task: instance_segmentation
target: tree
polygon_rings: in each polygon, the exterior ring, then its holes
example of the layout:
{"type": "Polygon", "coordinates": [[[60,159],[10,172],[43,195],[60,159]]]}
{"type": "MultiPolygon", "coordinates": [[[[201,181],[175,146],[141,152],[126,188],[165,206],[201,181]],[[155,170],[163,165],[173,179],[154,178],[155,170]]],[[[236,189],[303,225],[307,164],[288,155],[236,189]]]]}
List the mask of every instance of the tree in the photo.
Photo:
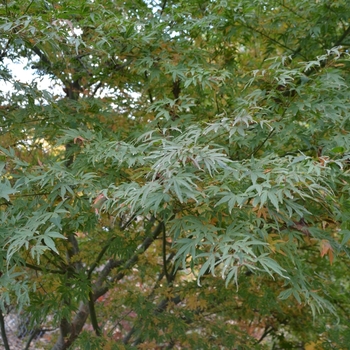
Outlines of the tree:
{"type": "MultiPolygon", "coordinates": [[[[30,317],[31,330],[60,329],[51,349],[85,348],[104,349],[236,348],[241,349],[315,347],[344,350],[348,345],[349,282],[346,276],[349,262],[350,217],[349,212],[349,60],[350,28],[347,15],[349,1],[244,1],[155,0],[35,1],[5,2],[1,4],[1,80],[12,83],[14,91],[1,92],[1,278],[1,306],[3,314],[11,304],[30,317]],[[26,59],[27,66],[37,71],[31,85],[14,80],[4,58],[14,61],[26,59]],[[63,91],[38,89],[36,79],[47,75],[63,91]]],[[[1,333],[7,348],[4,328],[1,333]]]]}

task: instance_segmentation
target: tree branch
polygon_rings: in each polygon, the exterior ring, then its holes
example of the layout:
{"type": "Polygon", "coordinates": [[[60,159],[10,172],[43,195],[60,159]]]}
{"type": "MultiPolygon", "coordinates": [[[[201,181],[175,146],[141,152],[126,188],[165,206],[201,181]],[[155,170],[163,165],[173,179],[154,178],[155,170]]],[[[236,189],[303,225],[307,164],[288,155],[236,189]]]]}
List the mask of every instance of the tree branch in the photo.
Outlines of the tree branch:
{"type": "MultiPolygon", "coordinates": [[[[153,98],[151,89],[146,89],[148,90],[148,94],[149,100],[152,105],[153,102],[153,98]]],[[[144,72],[145,78],[147,81],[148,79],[148,75],[147,71],[144,72]]]]}
{"type": "MultiPolygon", "coordinates": [[[[88,271],[88,278],[90,279],[93,272],[98,265],[99,263],[110,246],[110,244],[118,237],[111,237],[107,242],[100,252],[94,263],[91,266],[88,271]]],[[[102,272],[102,274],[107,273],[108,275],[110,271],[114,268],[120,266],[124,263],[125,263],[125,260],[110,260],[105,266],[102,272]]],[[[120,230],[123,231],[130,225],[133,220],[134,220],[135,216],[133,215],[125,224],[120,226],[120,230]]]]}
{"type": "Polygon", "coordinates": [[[27,12],[28,12],[34,1],[35,0],[32,0],[28,5],[23,13],[24,16],[27,12]]]}
{"type": "MultiPolygon", "coordinates": [[[[179,295],[172,298],[171,299],[167,298],[162,300],[155,309],[154,314],[158,314],[164,312],[166,309],[168,305],[169,301],[170,301],[176,305],[180,303],[182,299],[181,298],[179,295]]],[[[134,346],[136,346],[142,343],[142,338],[140,334],[132,344],[134,346]]],[[[123,343],[126,344],[126,341],[125,343],[123,339],[123,343]]],[[[130,333],[132,330],[129,332],[130,333]]],[[[129,338],[130,339],[131,335],[129,338]]]]}
{"type": "Polygon", "coordinates": [[[7,42],[4,48],[1,52],[0,57],[0,61],[2,61],[4,57],[5,57],[11,41],[11,39],[10,37],[7,41],[7,42]]]}
{"type": "Polygon", "coordinates": [[[266,336],[271,333],[274,329],[274,328],[270,326],[266,326],[264,331],[260,338],[258,339],[257,344],[261,343],[266,336]]]}
{"type": "Polygon", "coordinates": [[[67,273],[67,271],[61,270],[56,270],[44,268],[38,267],[40,266],[33,265],[29,263],[25,263],[25,266],[33,270],[43,272],[48,272],[54,274],[63,274],[63,275],[67,273]]]}
{"type": "MultiPolygon", "coordinates": [[[[105,280],[110,273],[112,269],[118,266],[123,266],[123,271],[118,273],[117,275],[112,278],[111,282],[115,282],[121,280],[125,275],[127,270],[129,270],[138,260],[139,256],[147,250],[157,237],[161,234],[164,223],[160,222],[154,230],[151,236],[146,237],[139,247],[137,249],[132,257],[124,263],[121,261],[110,260],[102,271],[94,285],[92,287],[92,300],[95,301],[109,290],[109,287],[104,285],[105,280]]],[[[71,324],[69,324],[69,332],[67,333],[65,328],[61,324],[61,333],[52,350],[66,350],[74,342],[81,332],[86,321],[90,313],[89,307],[89,303],[81,303],[78,310],[71,324]]]]}
{"type": "Polygon", "coordinates": [[[98,265],[101,260],[108,249],[110,245],[114,239],[116,237],[112,237],[114,238],[109,239],[104,247],[103,247],[95,261],[91,266],[88,271],[87,275],[88,279],[91,279],[91,276],[93,272],[98,265]]]}
{"type": "Polygon", "coordinates": [[[7,336],[5,327],[5,323],[3,313],[1,307],[0,308],[0,323],[1,337],[4,343],[5,350],[10,350],[10,349],[7,336]]]}
{"type": "Polygon", "coordinates": [[[51,62],[50,61],[47,57],[40,49],[35,46],[31,46],[30,48],[34,53],[38,55],[41,61],[45,64],[50,67],[51,66],[51,62]]]}
{"type": "Polygon", "coordinates": [[[136,251],[134,255],[127,261],[123,267],[123,271],[119,272],[112,280],[113,282],[121,280],[125,275],[125,271],[130,269],[133,265],[135,265],[138,260],[139,256],[146,251],[149,247],[160,234],[162,232],[164,224],[162,220],[157,226],[153,232],[151,236],[145,238],[143,242],[136,251]]]}
{"type": "Polygon", "coordinates": [[[300,18],[304,20],[307,20],[304,17],[291,8],[286,5],[284,0],[280,2],[280,5],[295,15],[300,18]]]}
{"type": "Polygon", "coordinates": [[[263,146],[272,135],[274,133],[275,129],[274,127],[269,133],[262,143],[258,146],[248,158],[250,158],[252,156],[256,155],[256,154],[263,146]]]}
{"type": "Polygon", "coordinates": [[[28,350],[30,349],[30,345],[33,340],[38,336],[40,335],[40,333],[42,330],[38,328],[37,328],[32,332],[31,333],[31,334],[29,338],[26,343],[24,350],[28,350]]]}
{"type": "Polygon", "coordinates": [[[160,15],[162,15],[164,11],[167,4],[167,0],[163,0],[163,3],[162,3],[160,15]]]}
{"type": "Polygon", "coordinates": [[[337,41],[336,40],[335,46],[337,46],[341,45],[343,41],[350,33],[350,25],[343,33],[337,41]]]}
{"type": "Polygon", "coordinates": [[[101,330],[98,324],[98,322],[95,308],[94,299],[93,293],[90,290],[89,295],[89,307],[91,323],[95,332],[96,336],[101,336],[101,330]]]}
{"type": "Polygon", "coordinates": [[[166,277],[168,284],[172,283],[171,282],[170,277],[168,273],[167,267],[166,250],[166,231],[164,223],[162,228],[163,232],[163,244],[162,248],[163,266],[163,270],[164,274],[166,277]]]}
{"type": "MultiPolygon", "coordinates": [[[[153,300],[154,294],[157,286],[160,281],[162,280],[165,275],[165,273],[164,268],[163,270],[159,275],[151,292],[148,297],[148,300],[153,300]]],[[[161,301],[156,308],[154,312],[155,314],[163,312],[168,304],[169,300],[170,299],[166,298],[161,301]]],[[[123,343],[126,344],[129,342],[132,336],[135,333],[136,329],[137,331],[136,326],[133,326],[131,330],[127,333],[123,339],[123,343]]],[[[176,269],[174,265],[170,275],[169,276],[169,280],[167,280],[168,284],[171,285],[175,278],[176,273],[176,269]]],[[[177,304],[181,301],[178,296],[177,296],[172,299],[171,300],[176,304],[177,304]]],[[[167,262],[171,261],[172,259],[175,255],[175,253],[171,253],[168,258],[167,262]]],[[[135,342],[140,343],[141,341],[141,337],[139,336],[135,341],[135,342]]]]}
{"type": "Polygon", "coordinates": [[[260,30],[243,23],[242,24],[242,25],[251,30],[259,34],[267,39],[272,42],[278,45],[279,46],[284,48],[292,52],[293,56],[298,55],[307,60],[307,58],[299,52],[301,51],[300,48],[299,48],[295,50],[292,49],[286,45],[271,37],[267,34],[260,30]]]}

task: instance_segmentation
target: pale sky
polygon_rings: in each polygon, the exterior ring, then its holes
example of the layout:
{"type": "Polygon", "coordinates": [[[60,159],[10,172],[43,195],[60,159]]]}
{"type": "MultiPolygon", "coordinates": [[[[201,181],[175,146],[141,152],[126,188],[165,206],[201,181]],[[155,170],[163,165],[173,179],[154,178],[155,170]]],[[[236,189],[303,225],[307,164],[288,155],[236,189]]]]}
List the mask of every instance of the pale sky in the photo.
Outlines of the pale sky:
{"type": "MultiPolygon", "coordinates": [[[[40,90],[47,90],[55,94],[64,96],[64,92],[63,92],[62,88],[54,85],[52,80],[47,76],[40,76],[40,77],[36,74],[36,70],[29,68],[25,68],[27,62],[24,58],[20,61],[15,63],[8,59],[4,58],[3,62],[5,66],[7,66],[13,73],[13,78],[23,83],[31,83],[35,79],[37,83],[40,90]]],[[[0,88],[4,93],[13,91],[12,84],[9,83],[2,80],[0,80],[0,88]]]]}

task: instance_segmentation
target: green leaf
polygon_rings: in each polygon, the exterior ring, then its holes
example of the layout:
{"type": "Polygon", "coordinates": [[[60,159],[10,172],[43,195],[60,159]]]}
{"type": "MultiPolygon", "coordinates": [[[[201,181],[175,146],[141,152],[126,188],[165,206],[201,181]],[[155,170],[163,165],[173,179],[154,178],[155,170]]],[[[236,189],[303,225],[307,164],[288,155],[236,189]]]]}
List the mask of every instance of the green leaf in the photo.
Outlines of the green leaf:
{"type": "Polygon", "coordinates": [[[279,210],[279,205],[277,195],[276,197],[275,193],[271,192],[267,192],[267,195],[269,199],[273,205],[276,209],[278,212],[279,210]]]}
{"type": "Polygon", "coordinates": [[[285,275],[286,270],[279,265],[276,261],[266,256],[260,256],[258,260],[259,262],[268,273],[273,277],[272,272],[274,272],[278,274],[280,276],[286,279],[289,279],[289,277],[285,275]]]}
{"type": "Polygon", "coordinates": [[[10,199],[9,195],[16,193],[16,190],[12,188],[8,181],[4,181],[6,182],[0,182],[0,198],[4,198],[5,200],[10,201],[10,199]]]}
{"type": "Polygon", "coordinates": [[[341,235],[343,235],[343,237],[341,243],[342,246],[346,245],[349,242],[350,238],[350,230],[342,230],[338,233],[341,235]]]}
{"type": "Polygon", "coordinates": [[[47,235],[44,235],[43,238],[44,243],[48,248],[52,250],[56,253],[58,254],[58,252],[56,248],[55,244],[51,237],[47,235]]]}

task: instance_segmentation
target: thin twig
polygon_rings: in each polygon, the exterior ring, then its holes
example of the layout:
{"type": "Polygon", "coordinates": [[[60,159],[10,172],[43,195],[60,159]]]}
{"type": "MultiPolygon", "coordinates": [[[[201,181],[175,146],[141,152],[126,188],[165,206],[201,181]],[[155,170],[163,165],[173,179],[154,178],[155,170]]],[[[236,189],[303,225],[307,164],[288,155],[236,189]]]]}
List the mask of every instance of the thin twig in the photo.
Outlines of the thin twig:
{"type": "Polygon", "coordinates": [[[26,13],[27,13],[34,1],[35,0],[32,0],[28,5],[23,13],[24,16],[26,13]]]}
{"type": "Polygon", "coordinates": [[[39,335],[42,330],[37,328],[37,329],[34,330],[30,336],[25,346],[24,350],[29,350],[31,342],[35,339],[35,337],[39,335]]]}
{"type": "Polygon", "coordinates": [[[0,62],[6,55],[6,53],[9,47],[11,40],[11,39],[10,37],[7,41],[7,42],[4,48],[1,52],[0,57],[0,62]]]}
{"type": "MultiPolygon", "coordinates": [[[[116,236],[111,238],[110,238],[100,252],[95,261],[90,267],[87,273],[88,279],[90,279],[93,272],[98,265],[101,260],[113,241],[118,237],[116,236]]],[[[133,215],[124,225],[120,226],[120,230],[123,231],[130,225],[133,220],[134,220],[135,216],[133,215]]],[[[113,261],[116,266],[120,266],[122,265],[124,261],[120,260],[121,261],[113,261]]]]}
{"type": "Polygon", "coordinates": [[[257,342],[258,344],[261,343],[264,338],[274,330],[274,328],[270,326],[269,326],[265,328],[264,332],[257,342]]]}
{"type": "Polygon", "coordinates": [[[163,245],[162,249],[163,261],[163,271],[165,276],[168,283],[169,285],[171,282],[171,281],[170,277],[168,273],[167,267],[166,250],[166,231],[164,223],[163,225],[163,245]]]}
{"type": "Polygon", "coordinates": [[[151,236],[146,237],[140,246],[136,251],[132,257],[124,264],[122,271],[117,274],[112,280],[113,282],[121,280],[125,275],[125,271],[129,269],[134,265],[135,265],[139,258],[140,254],[144,253],[154,241],[161,233],[162,232],[164,224],[162,220],[157,226],[153,232],[151,236]]]}
{"type": "Polygon", "coordinates": [[[162,5],[160,15],[162,15],[165,9],[167,2],[167,0],[164,0],[162,5]]]}
{"type": "Polygon", "coordinates": [[[25,263],[25,266],[33,270],[43,272],[48,272],[54,274],[63,274],[63,275],[67,273],[67,271],[65,270],[56,270],[44,268],[34,265],[27,263],[25,263]]]}
{"type": "MultiPolygon", "coordinates": [[[[159,275],[155,284],[151,292],[148,297],[148,300],[153,300],[154,294],[155,291],[158,284],[165,275],[163,270],[159,275]]],[[[165,299],[161,301],[161,302],[156,308],[154,312],[156,315],[156,313],[160,313],[164,311],[167,305],[169,300],[165,299]]],[[[134,325],[131,330],[127,333],[123,339],[123,343],[126,344],[129,342],[132,336],[136,331],[137,329],[135,325],[134,325]]],[[[176,269],[174,265],[170,275],[170,280],[169,284],[171,284],[174,279],[176,274],[176,269]]],[[[176,305],[177,304],[181,301],[180,297],[176,297],[171,300],[174,301],[176,305]]],[[[176,255],[172,252],[167,260],[169,262],[176,255]]],[[[135,341],[136,343],[140,343],[141,341],[140,335],[135,341]]],[[[143,321],[141,317],[140,322],[143,321]]]]}
{"type": "Polygon", "coordinates": [[[272,42],[292,52],[293,55],[297,55],[297,54],[307,60],[307,57],[306,57],[299,52],[298,53],[298,49],[296,50],[291,49],[291,48],[275,39],[271,37],[267,34],[260,30],[255,28],[248,25],[242,24],[242,25],[251,30],[259,34],[267,39],[272,42]]]}
{"type": "Polygon", "coordinates": [[[105,253],[110,246],[110,245],[112,242],[116,237],[112,237],[114,238],[109,239],[104,247],[103,247],[95,261],[91,266],[88,271],[87,274],[88,279],[90,279],[92,274],[92,273],[99,263],[103,257],[105,253]]]}
{"type": "Polygon", "coordinates": [[[343,41],[350,33],[350,25],[343,33],[340,38],[336,41],[335,46],[337,46],[341,45],[343,41]]]}
{"type": "Polygon", "coordinates": [[[272,135],[274,133],[275,129],[276,128],[273,128],[265,139],[253,152],[248,158],[250,158],[252,156],[256,155],[256,154],[263,146],[272,135]]]}

